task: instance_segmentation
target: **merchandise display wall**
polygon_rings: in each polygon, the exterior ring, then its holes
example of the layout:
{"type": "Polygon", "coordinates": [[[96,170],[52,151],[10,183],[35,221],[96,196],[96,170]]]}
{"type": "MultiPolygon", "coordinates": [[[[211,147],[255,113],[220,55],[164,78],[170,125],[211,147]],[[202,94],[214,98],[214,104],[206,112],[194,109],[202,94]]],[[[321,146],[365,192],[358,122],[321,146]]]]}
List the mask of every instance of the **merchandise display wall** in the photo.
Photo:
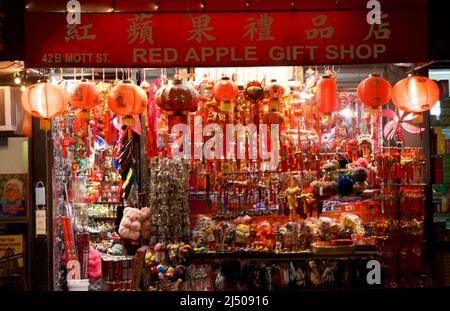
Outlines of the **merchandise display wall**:
{"type": "MultiPolygon", "coordinates": [[[[391,85],[382,77],[364,71],[352,82],[346,81],[346,68],[322,67],[281,67],[176,69],[174,76],[163,69],[157,79],[148,79],[146,73],[154,69],[128,70],[128,77],[133,83],[116,79],[95,78],[88,81],[68,77],[47,87],[54,87],[55,96],[67,97],[70,105],[54,113],[50,126],[53,142],[53,201],[55,290],[88,287],[93,290],[270,290],[311,288],[414,287],[423,285],[424,263],[422,258],[426,178],[424,153],[421,147],[408,147],[404,134],[416,136],[416,146],[420,145],[422,129],[419,114],[401,111],[391,103],[391,85]],[[247,140],[253,134],[236,132],[227,138],[227,125],[255,125],[256,145],[247,140]],[[373,267],[367,264],[371,259],[380,264],[380,280],[375,276],[370,283],[366,277],[373,267]],[[184,136],[172,128],[178,124],[186,124],[184,136]],[[264,159],[260,149],[266,149],[273,164],[264,159]],[[224,150],[223,157],[207,157],[218,152],[224,150]],[[244,159],[236,157],[243,150],[244,159]]],[[[26,93],[31,104],[38,93],[30,87],[26,93]]]]}

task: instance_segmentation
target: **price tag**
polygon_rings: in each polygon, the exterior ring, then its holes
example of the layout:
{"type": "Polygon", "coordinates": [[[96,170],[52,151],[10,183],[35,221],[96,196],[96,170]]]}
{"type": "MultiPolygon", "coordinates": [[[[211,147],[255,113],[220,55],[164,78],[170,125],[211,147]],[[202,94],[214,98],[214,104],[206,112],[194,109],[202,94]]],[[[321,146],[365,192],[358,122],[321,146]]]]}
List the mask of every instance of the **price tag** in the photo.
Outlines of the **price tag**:
{"type": "Polygon", "coordinates": [[[47,235],[46,224],[46,210],[44,209],[37,209],[36,212],[36,236],[41,235],[47,235]]]}

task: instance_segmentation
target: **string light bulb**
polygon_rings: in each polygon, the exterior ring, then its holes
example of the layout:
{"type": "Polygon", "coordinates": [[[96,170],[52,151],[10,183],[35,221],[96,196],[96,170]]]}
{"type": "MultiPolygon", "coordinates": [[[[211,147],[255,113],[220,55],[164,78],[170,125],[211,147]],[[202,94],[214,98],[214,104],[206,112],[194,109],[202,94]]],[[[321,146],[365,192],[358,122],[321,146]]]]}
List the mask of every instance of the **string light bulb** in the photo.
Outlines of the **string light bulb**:
{"type": "Polygon", "coordinates": [[[21,85],[20,89],[23,93],[26,89],[25,85],[21,85]]]}
{"type": "Polygon", "coordinates": [[[17,86],[18,85],[21,83],[21,80],[19,72],[15,72],[17,73],[14,73],[14,82],[17,86]]]}

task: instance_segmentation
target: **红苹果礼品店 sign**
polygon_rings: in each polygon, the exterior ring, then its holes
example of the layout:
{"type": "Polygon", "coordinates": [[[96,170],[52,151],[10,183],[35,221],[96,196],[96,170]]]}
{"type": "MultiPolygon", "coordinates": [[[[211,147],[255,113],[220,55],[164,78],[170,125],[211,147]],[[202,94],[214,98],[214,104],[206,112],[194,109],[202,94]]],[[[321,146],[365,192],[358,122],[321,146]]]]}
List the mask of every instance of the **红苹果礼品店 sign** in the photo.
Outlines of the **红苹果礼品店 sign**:
{"type": "Polygon", "coordinates": [[[407,62],[427,61],[428,56],[427,23],[427,12],[412,8],[389,10],[382,13],[380,24],[368,24],[366,20],[367,10],[286,12],[182,13],[81,13],[81,24],[68,25],[65,13],[26,13],[26,46],[25,59],[27,67],[67,67],[71,66],[100,67],[128,66],[133,67],[212,66],[298,65],[407,62]]]}

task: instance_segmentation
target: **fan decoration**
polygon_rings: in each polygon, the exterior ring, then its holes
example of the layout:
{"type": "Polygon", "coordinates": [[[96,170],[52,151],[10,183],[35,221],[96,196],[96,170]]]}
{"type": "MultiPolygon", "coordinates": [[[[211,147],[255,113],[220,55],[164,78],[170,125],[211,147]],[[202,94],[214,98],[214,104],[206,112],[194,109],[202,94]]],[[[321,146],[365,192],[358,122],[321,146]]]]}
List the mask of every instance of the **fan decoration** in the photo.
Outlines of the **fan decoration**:
{"type": "Polygon", "coordinates": [[[380,116],[392,119],[386,123],[383,129],[383,136],[385,140],[390,140],[396,137],[401,141],[404,142],[404,139],[402,130],[406,131],[413,134],[417,134],[423,132],[425,129],[413,125],[407,122],[412,120],[418,116],[413,113],[405,112],[399,109],[397,109],[395,113],[392,109],[386,109],[381,112],[380,116]]]}

